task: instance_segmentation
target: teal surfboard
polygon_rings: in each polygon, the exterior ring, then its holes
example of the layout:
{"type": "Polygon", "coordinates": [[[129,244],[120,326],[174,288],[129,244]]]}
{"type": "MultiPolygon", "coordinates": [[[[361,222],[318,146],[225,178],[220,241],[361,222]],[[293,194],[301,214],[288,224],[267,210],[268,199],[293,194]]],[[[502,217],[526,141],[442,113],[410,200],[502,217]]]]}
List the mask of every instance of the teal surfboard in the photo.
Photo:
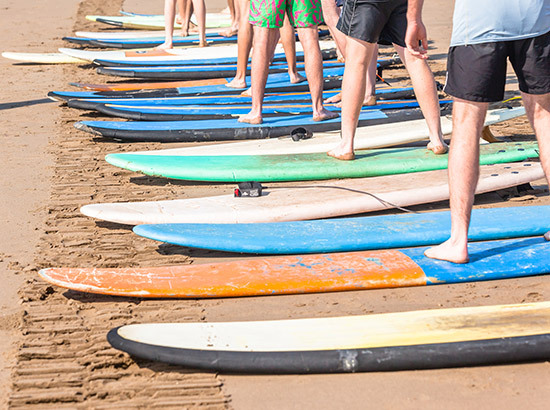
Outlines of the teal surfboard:
{"type": "MultiPolygon", "coordinates": [[[[290,222],[234,224],[162,224],[140,225],[133,228],[136,234],[155,240],[182,246],[231,252],[269,254],[292,254],[354,251],[431,245],[445,241],[449,237],[451,224],[449,211],[415,214],[405,214],[290,222]]],[[[527,206],[521,207],[473,209],[468,239],[475,241],[502,239],[529,236],[542,235],[550,229],[550,206],[527,206]]]]}
{"type": "MultiPolygon", "coordinates": [[[[109,154],[105,159],[112,165],[149,175],[185,180],[231,182],[252,181],[268,182],[275,181],[290,181],[369,177],[443,169],[447,167],[448,155],[434,155],[431,151],[421,148],[389,148],[357,151],[355,161],[340,161],[330,157],[323,153],[283,155],[235,156],[174,156],[142,155],[129,153],[109,154]]],[[[538,156],[538,146],[535,142],[491,143],[480,147],[480,164],[484,165],[489,164],[520,161],[538,156]]]]}

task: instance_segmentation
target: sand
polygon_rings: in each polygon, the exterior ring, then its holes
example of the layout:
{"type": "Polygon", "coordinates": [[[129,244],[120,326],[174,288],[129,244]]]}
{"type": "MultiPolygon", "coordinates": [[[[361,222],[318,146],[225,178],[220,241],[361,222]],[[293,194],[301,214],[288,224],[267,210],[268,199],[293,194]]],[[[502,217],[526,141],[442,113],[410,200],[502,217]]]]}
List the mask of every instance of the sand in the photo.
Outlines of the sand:
{"type": "MultiPolygon", "coordinates": [[[[50,89],[68,89],[68,81],[104,82],[113,80],[96,74],[90,67],[16,65],[2,58],[2,92],[0,104],[3,145],[0,166],[0,218],[4,230],[0,244],[0,407],[22,408],[104,408],[193,407],[250,409],[265,408],[471,408],[545,408],[549,398],[550,368],[548,363],[421,371],[343,375],[290,376],[238,376],[188,371],[160,364],[134,360],[108,347],[104,334],[113,326],[143,321],[248,320],[331,316],[546,300],[550,299],[550,283],[545,276],[511,280],[431,287],[308,295],[200,301],[156,301],[101,297],[52,288],[36,278],[37,269],[47,266],[147,266],[229,260],[240,256],[161,245],[133,235],[129,227],[93,221],[79,214],[78,207],[91,202],[119,200],[146,200],[206,196],[229,191],[232,186],[168,181],[142,176],[111,167],[102,160],[105,153],[160,148],[162,144],[124,144],[102,141],[73,129],[74,121],[88,118],[86,113],[61,107],[44,98],[50,89]]],[[[101,26],[83,21],[84,14],[115,14],[120,7],[137,12],[161,13],[163,3],[140,0],[114,1],[89,0],[81,3],[67,0],[30,3],[2,0],[1,31],[5,51],[49,52],[64,45],[60,38],[77,29],[98,30],[101,26]]],[[[432,0],[426,3],[425,17],[432,43],[432,67],[440,82],[444,80],[445,53],[450,37],[452,0],[432,0]]],[[[506,200],[496,193],[477,197],[476,207],[549,204],[546,181],[537,181],[531,194],[506,200]]],[[[496,135],[508,139],[533,139],[532,131],[524,117],[493,128],[496,135]]],[[[403,68],[386,71],[386,76],[394,81],[407,81],[403,68]]],[[[418,210],[447,209],[447,202],[414,208],[418,210]]],[[[220,8],[221,3],[208,2],[209,9],[220,8]]]]}

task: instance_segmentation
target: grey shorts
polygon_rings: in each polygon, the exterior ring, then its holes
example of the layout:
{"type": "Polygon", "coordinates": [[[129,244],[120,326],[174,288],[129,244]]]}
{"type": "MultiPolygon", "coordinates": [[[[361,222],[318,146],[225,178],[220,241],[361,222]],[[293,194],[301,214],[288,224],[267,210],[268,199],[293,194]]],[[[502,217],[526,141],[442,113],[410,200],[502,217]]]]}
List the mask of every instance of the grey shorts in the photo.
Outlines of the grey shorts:
{"type": "Polygon", "coordinates": [[[338,29],[348,36],[356,39],[371,43],[377,43],[385,45],[396,44],[405,48],[405,37],[407,26],[407,21],[406,17],[407,9],[407,0],[345,0],[341,15],[337,25],[338,29]]]}

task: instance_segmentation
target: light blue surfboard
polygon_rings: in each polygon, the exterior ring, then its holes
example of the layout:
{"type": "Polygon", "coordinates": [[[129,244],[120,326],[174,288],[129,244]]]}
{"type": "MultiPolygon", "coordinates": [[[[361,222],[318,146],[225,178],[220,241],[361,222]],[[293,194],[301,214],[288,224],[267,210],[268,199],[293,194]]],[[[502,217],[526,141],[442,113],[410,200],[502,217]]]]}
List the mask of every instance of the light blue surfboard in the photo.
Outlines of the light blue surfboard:
{"type": "MultiPolygon", "coordinates": [[[[139,225],[134,227],[134,233],[158,241],[189,247],[232,252],[266,254],[289,254],[339,252],[422,246],[440,243],[448,239],[450,232],[450,213],[446,211],[415,214],[404,214],[306,221],[267,223],[233,224],[163,224],[139,225]]],[[[482,241],[541,235],[550,230],[550,205],[500,208],[473,209],[469,237],[470,241],[482,241]]],[[[254,198],[243,198],[243,201],[254,201],[254,198]]]]}

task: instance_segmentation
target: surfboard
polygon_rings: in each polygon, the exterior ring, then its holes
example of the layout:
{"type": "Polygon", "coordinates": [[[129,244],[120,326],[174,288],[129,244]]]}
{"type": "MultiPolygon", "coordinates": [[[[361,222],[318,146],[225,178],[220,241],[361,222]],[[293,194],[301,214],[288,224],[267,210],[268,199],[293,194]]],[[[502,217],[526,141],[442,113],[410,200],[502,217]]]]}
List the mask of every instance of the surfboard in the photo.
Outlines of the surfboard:
{"type": "Polygon", "coordinates": [[[166,81],[150,83],[132,82],[125,83],[121,82],[104,84],[97,84],[85,83],[71,82],[70,85],[87,90],[104,92],[109,91],[125,91],[148,90],[153,90],[167,88],[175,88],[189,86],[195,87],[205,85],[220,85],[227,84],[227,80],[223,78],[218,79],[183,81],[166,82],[166,81]]]}
{"type": "MultiPolygon", "coordinates": [[[[239,95],[246,90],[232,88],[225,85],[219,85],[219,79],[213,79],[216,85],[207,85],[194,87],[190,86],[181,87],[176,89],[150,90],[131,92],[125,91],[103,92],[105,93],[83,91],[79,92],[52,91],[48,93],[49,97],[55,100],[62,101],[66,101],[72,99],[81,99],[104,98],[117,99],[160,98],[184,96],[211,95],[221,94],[228,95],[239,95]]],[[[266,85],[266,92],[271,93],[298,92],[309,91],[309,87],[307,81],[299,83],[291,83],[287,73],[274,73],[269,76],[266,85]]],[[[326,90],[340,88],[342,77],[337,74],[342,72],[341,68],[330,69],[324,70],[323,88],[326,90]]],[[[225,78],[226,84],[230,82],[233,78],[225,78]]],[[[250,84],[250,77],[246,77],[247,83],[250,84]]],[[[300,74],[305,75],[302,71],[300,74]]],[[[107,99],[104,103],[108,103],[107,99]]]]}
{"type": "MultiPolygon", "coordinates": [[[[90,39],[109,39],[113,40],[118,39],[124,39],[145,38],[162,36],[164,32],[157,30],[128,30],[106,31],[77,31],[74,33],[74,37],[90,39]]],[[[206,28],[206,34],[217,34],[220,30],[216,28],[206,28]]],[[[187,38],[198,37],[197,33],[184,37],[187,38]]],[[[177,30],[174,37],[178,37],[184,38],[178,35],[177,30]]]]}
{"type": "Polygon", "coordinates": [[[423,253],[427,248],[407,248],[399,250],[381,250],[324,254],[281,256],[259,259],[215,263],[143,268],[98,269],[94,268],[57,268],[43,269],[39,273],[42,278],[52,284],[77,291],[130,297],[191,298],[233,297],[317,293],[323,292],[431,285],[515,278],[549,273],[550,245],[541,237],[469,243],[470,263],[461,265],[427,258],[423,253]]]}
{"type": "MultiPolygon", "coordinates": [[[[69,56],[89,61],[98,60],[148,61],[152,61],[159,60],[163,61],[174,60],[201,60],[223,58],[231,58],[235,59],[237,55],[237,45],[231,44],[202,48],[198,47],[176,48],[168,50],[143,49],[127,50],[103,51],[68,48],[59,48],[58,51],[69,56]]],[[[336,44],[332,41],[320,41],[319,43],[321,50],[334,49],[336,44]]],[[[296,43],[296,52],[304,52],[301,43],[296,43]]],[[[282,45],[278,44],[275,51],[277,53],[284,53],[282,45]]]]}
{"type": "MultiPolygon", "coordinates": [[[[448,239],[451,228],[450,212],[415,213],[392,215],[271,223],[225,224],[165,224],[137,225],[133,230],[136,234],[154,240],[187,247],[242,253],[273,254],[295,254],[341,252],[421,246],[437,244],[448,239]]],[[[520,207],[473,209],[468,237],[470,241],[481,241],[543,235],[550,230],[550,206],[528,206],[520,207]]]]}
{"type": "MultiPolygon", "coordinates": [[[[215,58],[201,58],[181,60],[173,59],[173,58],[165,60],[131,60],[125,59],[121,60],[111,59],[95,59],[93,62],[98,65],[108,67],[145,67],[177,65],[192,65],[221,64],[237,64],[237,59],[235,55],[231,57],[215,58]]],[[[321,50],[323,60],[329,60],[336,59],[337,57],[336,49],[331,48],[321,50]]],[[[286,62],[286,56],[282,53],[275,53],[272,62],[286,62]]],[[[304,56],[303,52],[296,52],[296,61],[304,61],[304,56]]],[[[396,59],[391,59],[391,62],[399,61],[396,59]]]]}
{"type": "MultiPolygon", "coordinates": [[[[123,48],[130,49],[154,47],[164,43],[165,40],[164,33],[156,31],[148,36],[138,35],[140,36],[132,36],[127,33],[123,37],[118,36],[110,37],[104,35],[98,37],[94,35],[89,37],[73,36],[62,37],[62,39],[67,42],[91,47],[112,48],[123,48]]],[[[205,33],[206,40],[211,44],[236,43],[237,39],[236,35],[227,37],[223,36],[216,32],[205,33]]],[[[199,45],[199,35],[193,34],[185,37],[178,35],[173,35],[173,46],[179,46],[199,45]]]]}
{"type": "Polygon", "coordinates": [[[264,321],[132,324],[112,329],[107,336],[109,343],[115,348],[143,359],[212,371],[247,373],[345,373],[373,371],[389,371],[490,365],[534,361],[547,361],[550,357],[550,302],[540,302],[527,304],[468,307],[353,316],[264,321]]]}
{"type": "MultiPolygon", "coordinates": [[[[428,149],[402,147],[356,151],[356,159],[352,161],[341,161],[322,153],[281,155],[197,156],[136,155],[129,153],[110,154],[106,156],[106,161],[113,165],[133,171],[160,177],[198,181],[235,182],[249,181],[272,182],[320,180],[340,178],[360,178],[427,171],[447,168],[448,154],[436,155],[428,149]]],[[[480,145],[480,165],[521,161],[538,157],[538,145],[534,142],[512,142],[480,145]]],[[[361,115],[374,112],[370,111],[361,115]]]]}
{"type": "MultiPolygon", "coordinates": [[[[203,155],[273,155],[278,154],[283,155],[304,153],[327,152],[340,142],[340,131],[322,133],[314,133],[311,138],[296,141],[289,137],[282,137],[275,139],[269,139],[194,146],[168,149],[132,152],[137,155],[166,155],[170,156],[203,155]]],[[[357,129],[354,144],[357,149],[367,149],[380,148],[420,141],[428,139],[429,131],[424,119],[360,127],[357,129]]],[[[525,115],[525,107],[517,107],[491,110],[486,114],[485,127],[525,115]]],[[[441,124],[443,135],[449,135],[452,131],[452,118],[448,116],[441,116],[441,124]]]]}
{"type": "MultiPolygon", "coordinates": [[[[201,120],[185,121],[140,121],[132,122],[110,121],[82,121],[74,124],[75,128],[92,134],[127,141],[179,142],[184,141],[213,141],[279,137],[283,135],[289,135],[296,127],[305,127],[313,131],[326,131],[340,129],[340,117],[320,122],[313,121],[312,115],[294,115],[296,116],[272,117],[265,117],[262,124],[256,125],[241,123],[236,119],[217,119],[205,121],[201,120]]],[[[365,125],[369,121],[387,119],[387,115],[377,109],[360,112],[359,119],[359,125],[365,125]]]]}
{"type": "MultiPolygon", "coordinates": [[[[198,81],[211,81],[215,83],[196,86],[190,84],[178,89],[169,89],[131,92],[74,92],[54,91],[47,93],[50,98],[57,101],[67,101],[72,108],[88,109],[95,110],[97,105],[114,104],[120,106],[153,106],[157,107],[216,104],[251,104],[252,98],[242,95],[243,89],[236,90],[220,84],[220,79],[198,81]]],[[[293,84],[288,81],[287,73],[271,74],[266,85],[265,103],[282,102],[311,102],[311,97],[307,83],[293,84]]],[[[377,99],[414,98],[414,91],[412,87],[376,87],[377,99]]],[[[328,98],[340,92],[341,77],[325,78],[323,98],[328,98]]],[[[221,79],[227,84],[230,79],[221,79]]]]}
{"type": "MultiPolygon", "coordinates": [[[[85,19],[117,27],[134,29],[155,30],[160,30],[164,29],[164,15],[142,15],[120,16],[108,16],[88,15],[85,19]]],[[[231,17],[228,15],[217,13],[206,13],[206,27],[211,28],[220,28],[229,27],[231,23],[231,17]]],[[[181,28],[180,23],[175,23],[174,28],[181,28]]]]}
{"type": "MultiPolygon", "coordinates": [[[[116,117],[140,121],[178,121],[208,119],[229,118],[239,117],[250,112],[252,105],[198,105],[190,106],[142,107],[132,107],[112,105],[97,105],[96,110],[104,114],[116,117]]],[[[263,105],[262,112],[264,116],[294,115],[301,114],[312,114],[312,104],[302,103],[280,103],[263,105]]],[[[392,110],[404,108],[418,108],[420,104],[415,100],[384,100],[378,102],[376,106],[363,106],[361,111],[376,110],[392,110]]],[[[332,111],[340,112],[341,108],[335,104],[324,103],[324,107],[332,111]]],[[[451,104],[453,100],[442,100],[440,104],[451,104]]]]}
{"type": "MultiPolygon", "coordinates": [[[[438,170],[408,174],[302,184],[290,187],[265,188],[263,196],[254,198],[242,198],[234,197],[231,189],[227,189],[232,194],[206,197],[144,202],[99,203],[83,206],[80,212],[90,217],[128,225],[171,223],[252,223],[307,220],[343,216],[447,200],[449,196],[447,170],[438,170]]],[[[532,182],[545,176],[539,163],[526,162],[494,165],[485,165],[480,167],[480,178],[476,188],[476,194],[497,190],[532,182]]]]}
{"type": "MultiPolygon", "coordinates": [[[[191,80],[195,80],[226,77],[234,77],[236,74],[237,66],[232,64],[225,64],[221,65],[207,64],[209,65],[187,66],[174,66],[134,67],[130,68],[126,67],[98,67],[97,72],[101,74],[119,77],[139,78],[148,79],[191,80]]],[[[325,61],[323,64],[324,70],[330,70],[331,75],[343,75],[344,67],[343,63],[335,61],[325,61]]],[[[270,65],[268,69],[268,73],[285,73],[289,70],[287,64],[280,63],[270,65]]],[[[297,63],[296,65],[298,70],[305,70],[304,63],[297,63]]],[[[250,66],[248,66],[246,72],[250,75],[250,66]]]]}
{"type": "Polygon", "coordinates": [[[31,53],[9,52],[3,52],[1,57],[8,59],[26,63],[43,64],[87,64],[88,61],[66,55],[62,53],[31,53]]]}

